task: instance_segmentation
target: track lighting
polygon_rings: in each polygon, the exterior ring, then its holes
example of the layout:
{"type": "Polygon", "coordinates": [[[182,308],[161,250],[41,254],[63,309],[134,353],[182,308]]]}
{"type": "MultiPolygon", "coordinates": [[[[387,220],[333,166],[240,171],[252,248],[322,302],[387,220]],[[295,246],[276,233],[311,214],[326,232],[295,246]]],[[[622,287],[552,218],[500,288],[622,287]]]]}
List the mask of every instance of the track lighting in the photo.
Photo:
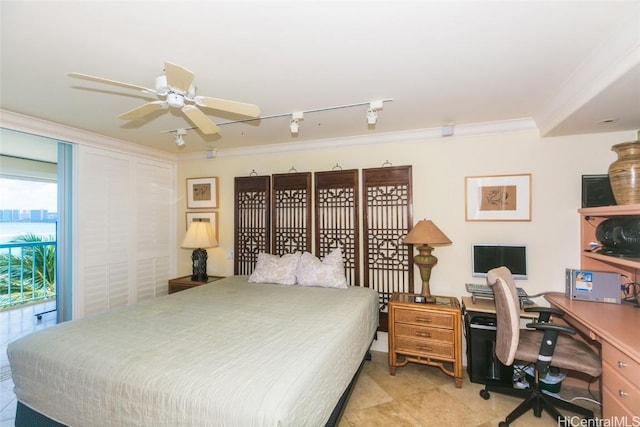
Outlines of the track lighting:
{"type": "Polygon", "coordinates": [[[377,111],[382,109],[383,107],[383,100],[378,100],[376,101],[372,101],[369,103],[369,107],[367,111],[367,115],[366,116],[368,125],[376,125],[378,116],[377,111]]]}
{"type": "Polygon", "coordinates": [[[304,119],[304,113],[302,112],[295,112],[291,115],[292,117],[290,123],[290,131],[292,135],[294,135],[298,134],[299,130],[299,121],[304,119]]]}
{"type": "Polygon", "coordinates": [[[375,125],[377,121],[377,112],[371,108],[367,110],[367,121],[368,125],[375,125]]]}
{"type": "Polygon", "coordinates": [[[175,133],[175,145],[179,148],[183,147],[185,144],[185,140],[184,142],[183,136],[187,134],[187,130],[183,129],[177,129],[175,133]]]}

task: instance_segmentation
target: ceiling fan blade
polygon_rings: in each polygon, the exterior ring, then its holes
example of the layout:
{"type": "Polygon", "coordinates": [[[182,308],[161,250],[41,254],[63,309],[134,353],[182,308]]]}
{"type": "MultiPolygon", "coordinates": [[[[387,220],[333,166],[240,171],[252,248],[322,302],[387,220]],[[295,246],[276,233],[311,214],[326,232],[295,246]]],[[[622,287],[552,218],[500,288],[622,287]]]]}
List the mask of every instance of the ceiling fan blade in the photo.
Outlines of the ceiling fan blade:
{"type": "Polygon", "coordinates": [[[151,113],[160,109],[165,109],[169,106],[166,101],[153,101],[133,109],[118,116],[120,119],[129,120],[133,120],[141,118],[151,113]]]}
{"type": "Polygon", "coordinates": [[[157,92],[155,90],[141,86],[117,81],[76,72],[70,72],[65,74],[70,77],[81,79],[90,81],[112,85],[134,90],[139,91],[151,93],[155,94],[157,92]]]}
{"type": "Polygon", "coordinates": [[[219,127],[208,117],[200,110],[195,106],[191,105],[187,105],[182,108],[182,110],[191,122],[197,127],[205,134],[214,134],[219,132],[219,127]]]}
{"type": "Polygon", "coordinates": [[[174,89],[180,90],[183,94],[188,93],[193,81],[195,76],[192,72],[187,69],[183,67],[169,62],[165,62],[164,68],[168,86],[174,89]]]}
{"type": "Polygon", "coordinates": [[[260,109],[257,105],[222,99],[209,97],[197,96],[194,100],[200,106],[238,114],[251,117],[259,117],[261,113],[260,109]]]}

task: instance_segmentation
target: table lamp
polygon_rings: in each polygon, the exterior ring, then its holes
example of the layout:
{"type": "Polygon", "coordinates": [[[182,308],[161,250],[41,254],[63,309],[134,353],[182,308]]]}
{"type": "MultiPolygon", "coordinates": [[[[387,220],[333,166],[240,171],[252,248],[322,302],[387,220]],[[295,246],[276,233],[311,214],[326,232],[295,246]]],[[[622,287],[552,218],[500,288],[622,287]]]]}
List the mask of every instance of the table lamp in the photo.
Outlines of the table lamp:
{"type": "Polygon", "coordinates": [[[181,246],[183,248],[194,249],[192,255],[193,268],[191,280],[194,281],[206,282],[208,280],[207,267],[207,260],[208,256],[205,248],[218,247],[218,243],[213,233],[210,221],[201,221],[193,220],[190,224],[181,246]]]}
{"type": "Polygon", "coordinates": [[[447,245],[452,243],[448,237],[430,220],[421,220],[412,228],[403,241],[406,244],[418,244],[417,249],[420,253],[414,256],[414,263],[418,265],[422,281],[422,289],[421,294],[427,302],[434,302],[436,298],[431,295],[430,291],[429,282],[432,268],[437,264],[437,258],[431,253],[434,248],[431,246],[436,246],[447,245]]]}

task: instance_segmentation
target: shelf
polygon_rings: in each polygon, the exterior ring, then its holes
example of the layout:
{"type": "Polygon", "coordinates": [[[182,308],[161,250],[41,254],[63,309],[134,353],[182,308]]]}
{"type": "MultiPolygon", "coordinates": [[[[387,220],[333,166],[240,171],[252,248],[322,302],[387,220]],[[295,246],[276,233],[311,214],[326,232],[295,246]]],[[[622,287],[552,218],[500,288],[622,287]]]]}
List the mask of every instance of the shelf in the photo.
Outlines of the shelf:
{"type": "Polygon", "coordinates": [[[634,268],[640,268],[640,258],[625,258],[606,255],[599,254],[590,252],[584,252],[583,255],[584,257],[607,263],[612,264],[634,268]]]}
{"type": "Polygon", "coordinates": [[[578,212],[583,215],[594,216],[609,216],[640,215],[640,204],[632,204],[628,205],[620,205],[612,206],[594,207],[584,208],[578,209],[578,212]]]}

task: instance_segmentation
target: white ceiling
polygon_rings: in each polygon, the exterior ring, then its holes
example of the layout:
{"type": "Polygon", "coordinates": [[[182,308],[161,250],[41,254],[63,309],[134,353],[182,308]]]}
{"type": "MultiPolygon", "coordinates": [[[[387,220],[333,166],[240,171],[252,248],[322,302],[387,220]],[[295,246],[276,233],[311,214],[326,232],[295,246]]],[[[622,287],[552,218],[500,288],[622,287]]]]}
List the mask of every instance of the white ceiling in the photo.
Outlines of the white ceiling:
{"type": "Polygon", "coordinates": [[[407,130],[436,129],[453,122],[458,129],[468,125],[527,119],[536,125],[542,136],[549,136],[640,129],[640,1],[292,1],[120,1],[1,1],[1,109],[172,152],[186,153],[377,134],[407,130]],[[126,89],[69,78],[64,73],[74,71],[152,88],[166,60],[194,71],[199,95],[258,104],[264,116],[286,116],[225,125],[242,117],[204,110],[221,128],[220,134],[207,136],[190,129],[184,148],[178,151],[168,130],[192,127],[180,112],[163,110],[143,121],[126,122],[116,116],[153,99],[126,89]],[[305,114],[297,137],[289,134],[289,113],[387,99],[375,127],[366,126],[366,105],[305,114]]]}

